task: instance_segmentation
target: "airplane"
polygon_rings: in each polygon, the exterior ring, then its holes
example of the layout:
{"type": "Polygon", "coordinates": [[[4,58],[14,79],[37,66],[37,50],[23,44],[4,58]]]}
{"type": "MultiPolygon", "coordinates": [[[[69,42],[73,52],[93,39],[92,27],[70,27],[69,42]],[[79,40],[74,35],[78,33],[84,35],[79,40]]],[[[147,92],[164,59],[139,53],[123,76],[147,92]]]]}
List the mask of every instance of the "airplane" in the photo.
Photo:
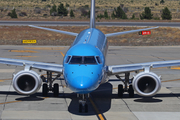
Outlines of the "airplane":
{"type": "Polygon", "coordinates": [[[128,92],[130,97],[134,97],[134,91],[141,96],[147,97],[155,95],[159,91],[161,87],[161,81],[159,76],[151,71],[151,68],[178,66],[180,65],[180,60],[162,61],[143,63],[132,64],[120,65],[116,65],[106,66],[106,56],[108,48],[108,42],[107,38],[114,36],[121,35],[138,32],[146,30],[156,29],[157,27],[148,28],[121,32],[112,33],[104,34],[100,30],[96,28],[95,17],[95,0],[91,0],[90,24],[88,29],[86,29],[79,33],[70,32],[41,27],[30,25],[28,26],[32,27],[74,36],[76,37],[74,41],[66,53],[64,57],[62,65],[32,61],[16,59],[4,58],[0,58],[0,63],[10,65],[21,66],[25,69],[13,75],[13,86],[16,91],[20,94],[29,95],[36,93],[42,85],[42,95],[47,96],[49,91],[52,91],[54,96],[57,97],[59,96],[59,86],[57,83],[53,84],[53,82],[63,75],[66,84],[72,91],[76,93],[79,98],[79,112],[83,111],[88,112],[88,106],[86,101],[92,91],[96,90],[101,84],[108,82],[110,76],[115,75],[123,84],[118,84],[118,96],[123,97],[123,92],[128,92]],[[36,73],[32,68],[45,71],[47,72],[47,77],[41,76],[36,73]],[[130,79],[130,72],[135,72],[137,73],[134,77],[130,79]],[[53,78],[51,73],[57,73],[57,75],[53,78]],[[124,75],[122,79],[122,74],[124,75]]]}

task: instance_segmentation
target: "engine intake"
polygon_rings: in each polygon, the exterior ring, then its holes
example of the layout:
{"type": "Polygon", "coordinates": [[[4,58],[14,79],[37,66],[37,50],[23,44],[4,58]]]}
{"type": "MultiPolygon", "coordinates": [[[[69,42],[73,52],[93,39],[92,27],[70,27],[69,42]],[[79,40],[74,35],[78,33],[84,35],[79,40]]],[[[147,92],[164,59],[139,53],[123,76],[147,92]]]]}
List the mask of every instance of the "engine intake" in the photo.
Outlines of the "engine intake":
{"type": "Polygon", "coordinates": [[[14,76],[13,81],[13,86],[16,91],[20,94],[23,94],[28,95],[33,94],[38,91],[41,86],[42,82],[42,80],[41,80],[39,75],[35,72],[30,70],[31,71],[24,71],[24,70],[19,72],[14,76]]]}
{"type": "Polygon", "coordinates": [[[152,96],[154,95],[160,90],[161,86],[161,81],[159,77],[154,73],[150,72],[146,73],[147,72],[142,72],[138,74],[137,74],[133,80],[133,83],[132,84],[134,89],[139,95],[149,97],[147,96],[152,96]]]}

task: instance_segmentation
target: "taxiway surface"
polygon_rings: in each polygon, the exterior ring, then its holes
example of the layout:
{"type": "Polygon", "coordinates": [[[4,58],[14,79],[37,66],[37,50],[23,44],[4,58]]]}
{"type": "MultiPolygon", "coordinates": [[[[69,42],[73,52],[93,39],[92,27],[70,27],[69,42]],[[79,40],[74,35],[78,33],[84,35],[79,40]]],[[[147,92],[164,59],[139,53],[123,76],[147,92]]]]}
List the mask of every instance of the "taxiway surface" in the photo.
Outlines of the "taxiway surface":
{"type": "MultiPolygon", "coordinates": [[[[120,83],[115,76],[111,76],[109,82],[100,86],[97,90],[91,93],[91,98],[87,100],[89,107],[89,113],[78,113],[78,99],[76,98],[76,94],[71,91],[67,88],[62,80],[55,81],[60,84],[60,92],[59,97],[55,98],[50,92],[48,97],[43,97],[41,94],[41,89],[35,94],[31,96],[21,95],[17,94],[14,90],[12,86],[12,74],[17,72],[23,69],[22,67],[8,66],[0,64],[0,115],[2,120],[62,120],[93,120],[97,119],[104,120],[149,120],[179,120],[180,116],[180,68],[176,67],[170,68],[157,69],[151,70],[155,73],[162,76],[162,87],[158,94],[151,98],[143,98],[135,94],[135,98],[129,98],[127,93],[125,93],[123,98],[118,98],[117,93],[117,87],[120,83]]],[[[157,61],[172,60],[180,59],[180,46],[160,47],[128,47],[110,46],[107,57],[107,65],[112,65],[125,64],[147,62],[157,61]]],[[[65,54],[69,47],[65,46],[0,46],[0,57],[19,59],[23,59],[35,61],[55,63],[62,64],[63,59],[63,55],[65,54]]],[[[40,73],[45,75],[45,72],[40,73]]],[[[131,74],[132,77],[135,74],[131,74]]]]}
{"type": "MultiPolygon", "coordinates": [[[[32,25],[49,26],[89,26],[89,22],[81,21],[76,21],[78,22],[72,21],[64,21],[66,22],[62,21],[0,21],[0,27],[1,25],[4,26],[25,26],[32,25]]],[[[144,27],[148,26],[152,26],[169,27],[180,27],[180,23],[178,22],[96,22],[96,25],[99,26],[144,26],[144,27]]]]}

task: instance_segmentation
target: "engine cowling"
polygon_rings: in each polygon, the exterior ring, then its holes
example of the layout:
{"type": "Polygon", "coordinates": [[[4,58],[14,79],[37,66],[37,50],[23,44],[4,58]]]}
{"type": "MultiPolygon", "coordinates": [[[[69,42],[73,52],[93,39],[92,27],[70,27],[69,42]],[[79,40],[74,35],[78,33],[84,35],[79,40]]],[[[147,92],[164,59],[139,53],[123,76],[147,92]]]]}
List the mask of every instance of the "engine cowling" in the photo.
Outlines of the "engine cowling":
{"type": "Polygon", "coordinates": [[[138,94],[142,96],[145,96],[146,97],[155,95],[160,89],[161,87],[161,82],[160,77],[158,77],[155,73],[149,72],[142,72],[138,74],[134,77],[133,82],[132,84],[134,89],[137,93],[138,94]]]}
{"type": "Polygon", "coordinates": [[[39,89],[41,87],[42,81],[39,75],[35,72],[30,70],[31,71],[23,71],[25,70],[18,72],[15,76],[14,74],[13,82],[13,86],[16,91],[20,94],[23,94],[28,95],[36,93],[39,89]]]}

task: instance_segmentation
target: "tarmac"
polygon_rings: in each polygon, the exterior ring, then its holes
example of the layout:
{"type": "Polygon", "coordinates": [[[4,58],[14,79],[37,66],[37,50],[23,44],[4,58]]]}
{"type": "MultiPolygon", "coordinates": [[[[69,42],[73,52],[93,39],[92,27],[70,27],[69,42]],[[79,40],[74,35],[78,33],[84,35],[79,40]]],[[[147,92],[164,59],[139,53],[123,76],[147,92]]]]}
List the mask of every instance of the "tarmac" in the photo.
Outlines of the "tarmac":
{"type": "MultiPolygon", "coordinates": [[[[78,99],[75,94],[70,89],[66,87],[63,80],[63,76],[61,76],[62,80],[55,81],[60,84],[59,88],[60,92],[59,97],[53,97],[53,95],[50,91],[47,98],[42,96],[42,88],[35,94],[30,96],[17,94],[12,86],[12,78],[14,74],[23,69],[23,67],[11,66],[0,64],[0,115],[2,120],[171,120],[180,120],[180,68],[178,67],[153,69],[152,71],[161,77],[162,81],[162,87],[160,91],[154,97],[150,98],[144,98],[136,94],[134,98],[129,98],[127,93],[124,93],[124,98],[118,98],[117,91],[117,86],[121,83],[115,76],[111,76],[109,82],[102,85],[89,96],[91,96],[87,101],[89,108],[89,113],[83,113],[85,112],[79,113],[78,110],[78,99]]],[[[137,63],[157,61],[171,60],[175,60],[180,59],[180,46],[159,46],[151,47],[143,46],[145,47],[133,46],[124,47],[116,46],[110,46],[108,52],[107,59],[107,65],[115,65],[137,63]]],[[[66,52],[70,46],[10,46],[3,45],[5,46],[0,46],[0,57],[8,58],[21,59],[43,62],[62,64],[63,56],[66,52]]],[[[41,72],[34,70],[39,74],[46,74],[46,72],[41,72]]],[[[131,73],[132,78],[135,73],[131,73]]]]}
{"type": "MultiPolygon", "coordinates": [[[[0,26],[26,26],[30,25],[45,26],[89,26],[89,21],[7,21],[7,20],[5,21],[1,20],[0,22],[0,26]]],[[[169,27],[178,27],[180,26],[180,22],[169,22],[165,21],[157,22],[150,22],[144,21],[134,22],[130,21],[132,22],[111,22],[107,21],[109,22],[96,22],[96,26],[131,26],[148,27],[152,26],[169,27]]]]}

